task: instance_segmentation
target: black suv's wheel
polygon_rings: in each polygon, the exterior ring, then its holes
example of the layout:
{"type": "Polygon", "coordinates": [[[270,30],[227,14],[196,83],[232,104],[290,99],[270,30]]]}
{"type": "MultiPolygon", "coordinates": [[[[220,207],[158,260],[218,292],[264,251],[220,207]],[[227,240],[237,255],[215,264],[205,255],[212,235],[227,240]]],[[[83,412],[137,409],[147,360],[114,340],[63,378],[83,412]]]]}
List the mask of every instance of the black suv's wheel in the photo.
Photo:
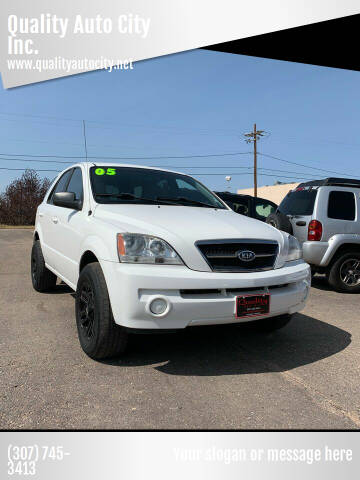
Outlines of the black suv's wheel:
{"type": "Polygon", "coordinates": [[[279,212],[274,212],[276,213],[271,213],[266,219],[266,223],[267,223],[282,231],[291,234],[293,233],[292,225],[287,216],[279,212]]]}
{"type": "Polygon", "coordinates": [[[347,253],[339,257],[332,266],[328,274],[328,279],[329,283],[336,291],[341,292],[356,293],[360,292],[360,253],[353,252],[355,253],[347,253]]]}
{"type": "Polygon", "coordinates": [[[39,292],[44,292],[49,291],[55,287],[57,278],[56,275],[46,268],[44,259],[41,248],[40,241],[38,240],[33,243],[31,255],[31,274],[32,284],[34,289],[39,292]]]}
{"type": "Polygon", "coordinates": [[[252,322],[252,327],[257,331],[268,333],[275,331],[284,327],[291,321],[293,315],[286,314],[280,316],[272,317],[259,320],[252,322]]]}
{"type": "Polygon", "coordinates": [[[125,329],[115,324],[113,317],[107,288],[104,276],[101,267],[99,263],[91,263],[84,267],[79,277],[76,294],[75,311],[79,340],[82,348],[87,355],[95,359],[101,359],[115,356],[125,351],[127,344],[128,335],[125,329]]]}

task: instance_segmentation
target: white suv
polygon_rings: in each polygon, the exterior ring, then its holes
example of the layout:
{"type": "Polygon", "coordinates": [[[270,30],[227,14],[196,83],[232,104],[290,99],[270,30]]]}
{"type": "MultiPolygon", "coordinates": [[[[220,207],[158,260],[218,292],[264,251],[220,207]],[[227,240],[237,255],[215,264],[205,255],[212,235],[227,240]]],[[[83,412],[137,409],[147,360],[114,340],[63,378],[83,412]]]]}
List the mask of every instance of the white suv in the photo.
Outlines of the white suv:
{"type": "Polygon", "coordinates": [[[295,238],[257,220],[237,214],[202,184],[188,175],[147,167],[128,165],[80,163],[69,168],[60,174],[39,206],[37,212],[31,263],[32,282],[35,289],[40,292],[54,288],[57,276],[76,291],[75,311],[80,342],[84,351],[94,359],[117,355],[125,349],[129,332],[153,330],[176,330],[195,325],[210,325],[253,321],[260,330],[271,331],[286,325],[293,314],[303,308],[310,288],[311,276],[309,267],[301,258],[301,249],[295,238]]]}

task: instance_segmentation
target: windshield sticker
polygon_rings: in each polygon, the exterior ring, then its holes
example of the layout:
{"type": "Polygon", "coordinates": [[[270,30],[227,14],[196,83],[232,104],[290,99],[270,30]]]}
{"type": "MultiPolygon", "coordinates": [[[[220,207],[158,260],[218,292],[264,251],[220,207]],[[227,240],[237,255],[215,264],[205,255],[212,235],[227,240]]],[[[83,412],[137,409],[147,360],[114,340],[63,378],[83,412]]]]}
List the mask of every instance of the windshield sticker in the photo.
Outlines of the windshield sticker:
{"type": "Polygon", "coordinates": [[[102,168],[99,168],[95,169],[95,174],[100,176],[105,174],[108,175],[116,175],[116,169],[114,168],[107,168],[106,170],[102,168]]]}

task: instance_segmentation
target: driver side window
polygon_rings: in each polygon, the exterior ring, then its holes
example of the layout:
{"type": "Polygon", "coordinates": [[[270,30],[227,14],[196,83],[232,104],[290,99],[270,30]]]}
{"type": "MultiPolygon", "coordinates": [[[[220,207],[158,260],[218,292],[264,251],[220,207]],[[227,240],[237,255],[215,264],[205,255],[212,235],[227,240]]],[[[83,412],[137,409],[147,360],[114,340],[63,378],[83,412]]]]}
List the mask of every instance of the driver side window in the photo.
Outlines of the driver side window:
{"type": "Polygon", "coordinates": [[[60,177],[60,178],[56,184],[48,198],[47,203],[49,204],[53,204],[53,197],[55,193],[60,192],[65,192],[70,178],[71,177],[72,169],[71,169],[67,171],[60,177]]]}
{"type": "Polygon", "coordinates": [[[71,192],[75,193],[75,200],[83,200],[83,185],[82,174],[81,169],[78,167],[73,170],[73,173],[71,177],[71,178],[66,190],[67,192],[71,192]]]}

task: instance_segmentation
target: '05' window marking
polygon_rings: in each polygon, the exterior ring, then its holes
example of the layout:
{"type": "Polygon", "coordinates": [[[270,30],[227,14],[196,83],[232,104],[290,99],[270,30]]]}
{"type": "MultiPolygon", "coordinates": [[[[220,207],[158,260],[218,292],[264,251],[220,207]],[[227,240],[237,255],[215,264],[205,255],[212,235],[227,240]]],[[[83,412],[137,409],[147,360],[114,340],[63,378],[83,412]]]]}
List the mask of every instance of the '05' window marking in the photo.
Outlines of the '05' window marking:
{"type": "Polygon", "coordinates": [[[98,168],[96,169],[95,170],[95,174],[98,175],[105,175],[103,174],[110,175],[116,175],[116,169],[114,168],[107,168],[106,171],[102,168],[98,168]]]}

